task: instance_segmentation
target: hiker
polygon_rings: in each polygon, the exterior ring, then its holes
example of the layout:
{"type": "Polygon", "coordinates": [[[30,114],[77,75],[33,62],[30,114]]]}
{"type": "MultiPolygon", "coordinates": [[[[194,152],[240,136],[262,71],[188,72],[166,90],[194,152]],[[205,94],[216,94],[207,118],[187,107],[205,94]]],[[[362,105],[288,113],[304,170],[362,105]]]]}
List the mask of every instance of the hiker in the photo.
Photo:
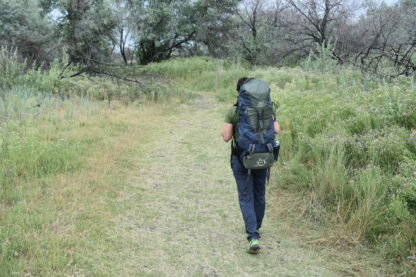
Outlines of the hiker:
{"type": "Polygon", "coordinates": [[[260,236],[259,232],[265,212],[265,198],[266,182],[268,178],[268,174],[273,161],[269,161],[269,150],[273,151],[273,160],[277,161],[278,149],[279,145],[276,145],[275,136],[280,130],[280,126],[275,120],[274,107],[270,99],[270,90],[267,84],[260,79],[243,77],[238,80],[237,85],[238,99],[237,103],[229,109],[225,117],[225,122],[221,134],[225,142],[232,140],[231,167],[237,184],[239,203],[245,225],[245,229],[249,243],[247,252],[251,254],[257,254],[260,249],[259,240],[260,236]],[[250,103],[247,96],[250,90],[256,92],[256,90],[264,91],[266,101],[257,102],[253,100],[250,102],[256,102],[257,107],[261,105],[265,102],[267,107],[266,116],[262,114],[262,118],[258,117],[257,120],[264,119],[259,125],[258,122],[254,123],[258,129],[254,130],[254,126],[248,127],[247,122],[253,119],[240,118],[251,113],[242,113],[241,110],[245,109],[250,103]],[[263,151],[267,153],[256,153],[254,146],[262,146],[259,141],[249,142],[246,134],[258,130],[254,134],[262,133],[261,143],[268,146],[263,151]],[[257,155],[266,158],[251,167],[250,164],[251,152],[253,157],[257,155]],[[266,123],[260,131],[258,127],[262,125],[266,123]],[[273,143],[273,149],[270,149],[270,143],[273,143]],[[260,169],[254,169],[260,164],[260,169]],[[265,138],[269,141],[264,141],[263,134],[265,138]],[[249,127],[251,131],[247,131],[249,127]]]}

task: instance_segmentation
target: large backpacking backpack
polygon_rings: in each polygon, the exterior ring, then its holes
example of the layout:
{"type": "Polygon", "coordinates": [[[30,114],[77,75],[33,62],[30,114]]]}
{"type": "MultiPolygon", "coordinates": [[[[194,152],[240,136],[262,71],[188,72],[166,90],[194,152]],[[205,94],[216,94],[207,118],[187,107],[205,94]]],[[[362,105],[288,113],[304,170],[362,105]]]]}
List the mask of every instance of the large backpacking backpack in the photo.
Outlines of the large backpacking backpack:
{"type": "Polygon", "coordinates": [[[238,151],[238,156],[244,167],[250,170],[255,169],[269,169],[277,159],[279,148],[279,144],[275,141],[274,122],[275,116],[273,103],[270,97],[270,89],[267,83],[260,79],[256,78],[249,78],[240,88],[237,104],[238,128],[238,137],[236,141],[238,151]]]}

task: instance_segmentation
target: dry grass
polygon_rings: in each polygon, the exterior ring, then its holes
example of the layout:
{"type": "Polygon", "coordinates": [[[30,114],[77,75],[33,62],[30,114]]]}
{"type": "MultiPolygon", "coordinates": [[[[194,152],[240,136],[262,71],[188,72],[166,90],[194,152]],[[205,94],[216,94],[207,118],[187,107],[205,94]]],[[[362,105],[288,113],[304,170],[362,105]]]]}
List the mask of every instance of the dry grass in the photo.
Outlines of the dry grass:
{"type": "Polygon", "coordinates": [[[274,187],[269,197],[269,202],[280,203],[271,205],[269,212],[272,216],[272,220],[280,220],[285,222],[284,228],[286,232],[291,233],[298,238],[301,245],[319,252],[330,262],[332,267],[342,272],[342,276],[405,276],[398,273],[401,271],[397,264],[392,263],[390,264],[380,256],[374,253],[364,245],[359,234],[352,233],[348,228],[347,224],[342,222],[342,218],[331,213],[326,212],[316,199],[314,193],[308,194],[307,196],[274,187]]]}

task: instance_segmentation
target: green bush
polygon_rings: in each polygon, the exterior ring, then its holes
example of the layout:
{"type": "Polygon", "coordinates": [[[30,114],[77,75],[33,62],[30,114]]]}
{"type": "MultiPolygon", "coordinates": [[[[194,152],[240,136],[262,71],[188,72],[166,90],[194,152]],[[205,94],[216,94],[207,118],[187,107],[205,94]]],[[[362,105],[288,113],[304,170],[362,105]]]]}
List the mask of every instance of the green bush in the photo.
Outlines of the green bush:
{"type": "MultiPolygon", "coordinates": [[[[66,117],[77,114],[76,108],[83,105],[90,99],[105,101],[109,104],[114,100],[118,100],[128,103],[135,101],[144,102],[162,102],[188,99],[191,95],[175,84],[167,81],[162,81],[150,78],[144,78],[141,85],[131,82],[123,82],[118,79],[99,76],[68,78],[60,78],[67,60],[54,61],[49,68],[32,68],[20,60],[16,52],[12,52],[5,48],[0,48],[0,173],[0,201],[10,203],[17,201],[20,197],[16,187],[20,181],[54,175],[72,170],[79,167],[79,157],[88,141],[79,141],[61,138],[56,135],[58,130],[72,118],[60,118],[52,112],[64,107],[67,108],[66,117]]],[[[66,68],[68,74],[73,73],[74,68],[66,68]]],[[[135,72],[122,72],[132,74],[135,72]]]]}
{"type": "MultiPolygon", "coordinates": [[[[60,81],[60,76],[63,70],[64,65],[68,63],[66,55],[62,60],[55,60],[47,70],[42,67],[35,68],[25,62],[27,61],[20,61],[16,51],[12,51],[4,47],[0,47],[0,91],[4,91],[15,87],[29,89],[34,93],[39,93],[54,94],[60,81]]],[[[71,68],[67,68],[67,72],[71,72],[71,68]]]]}
{"type": "Polygon", "coordinates": [[[325,72],[338,71],[340,68],[337,61],[333,58],[334,48],[335,50],[335,45],[329,42],[325,45],[317,45],[315,51],[311,51],[309,55],[306,59],[301,62],[300,66],[306,70],[317,72],[325,72]]]}

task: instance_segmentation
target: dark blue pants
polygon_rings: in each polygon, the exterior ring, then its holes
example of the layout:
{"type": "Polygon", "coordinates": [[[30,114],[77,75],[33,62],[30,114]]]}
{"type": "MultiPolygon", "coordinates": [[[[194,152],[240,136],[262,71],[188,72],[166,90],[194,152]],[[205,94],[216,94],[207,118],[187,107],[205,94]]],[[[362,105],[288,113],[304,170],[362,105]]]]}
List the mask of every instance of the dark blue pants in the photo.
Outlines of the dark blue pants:
{"type": "Polygon", "coordinates": [[[235,179],[237,184],[239,201],[240,207],[243,217],[248,240],[257,239],[261,237],[257,231],[261,226],[265,211],[265,190],[267,174],[267,169],[259,170],[252,170],[250,179],[248,182],[248,171],[241,163],[237,157],[233,155],[231,158],[231,165],[235,179]]]}

